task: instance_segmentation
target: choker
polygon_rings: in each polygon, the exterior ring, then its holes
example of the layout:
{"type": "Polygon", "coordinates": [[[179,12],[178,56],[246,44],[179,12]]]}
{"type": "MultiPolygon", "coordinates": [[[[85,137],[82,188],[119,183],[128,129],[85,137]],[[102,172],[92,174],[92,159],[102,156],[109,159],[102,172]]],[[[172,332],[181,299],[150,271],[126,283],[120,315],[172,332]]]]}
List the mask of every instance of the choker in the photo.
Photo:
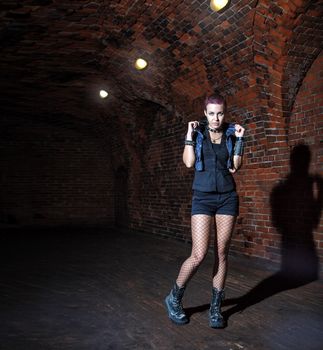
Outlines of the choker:
{"type": "Polygon", "coordinates": [[[213,132],[214,133],[218,133],[222,132],[222,129],[213,129],[208,126],[207,125],[207,130],[213,132]]]}

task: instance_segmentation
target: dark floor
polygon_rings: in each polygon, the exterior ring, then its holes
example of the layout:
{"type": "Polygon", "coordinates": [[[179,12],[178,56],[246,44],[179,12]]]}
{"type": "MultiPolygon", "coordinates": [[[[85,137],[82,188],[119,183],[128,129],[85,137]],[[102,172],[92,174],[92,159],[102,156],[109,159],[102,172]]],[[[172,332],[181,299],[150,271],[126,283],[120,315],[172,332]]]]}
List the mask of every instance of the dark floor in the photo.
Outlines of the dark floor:
{"type": "Polygon", "coordinates": [[[221,350],[260,349],[292,349],[296,350],[323,349],[323,283],[318,281],[307,283],[286,282],[281,275],[251,259],[230,256],[230,266],[226,290],[225,315],[228,319],[228,328],[221,330],[214,330],[208,327],[207,310],[211,295],[210,280],[212,257],[211,253],[190,283],[184,299],[184,305],[190,317],[190,323],[185,326],[174,326],[167,318],[163,301],[175,279],[179,266],[190,250],[190,245],[180,242],[137,233],[104,229],[86,229],[39,230],[35,232],[7,232],[1,237],[0,298],[0,348],[9,350],[22,349],[26,350],[51,349],[102,350],[113,349],[216,349],[221,350]]]}

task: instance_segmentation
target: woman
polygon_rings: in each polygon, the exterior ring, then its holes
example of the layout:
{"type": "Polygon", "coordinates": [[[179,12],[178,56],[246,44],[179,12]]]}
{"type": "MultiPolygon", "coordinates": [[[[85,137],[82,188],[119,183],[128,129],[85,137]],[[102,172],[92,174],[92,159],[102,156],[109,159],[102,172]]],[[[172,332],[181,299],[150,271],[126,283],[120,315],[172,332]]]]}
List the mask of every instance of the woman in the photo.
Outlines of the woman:
{"type": "Polygon", "coordinates": [[[195,166],[195,174],[193,183],[192,214],[191,218],[192,236],[192,249],[190,257],[183,263],[174,286],[165,300],[169,318],[176,324],[184,324],[190,322],[183,309],[181,302],[186,285],[206,256],[208,249],[212,218],[215,220],[216,236],[215,242],[216,258],[214,263],[212,297],[209,313],[210,327],[215,328],[225,328],[226,323],[221,313],[221,302],[224,297],[224,288],[227,271],[227,258],[231,236],[238,212],[238,198],[235,188],[235,184],[232,174],[237,172],[242,163],[244,128],[237,124],[229,124],[224,121],[226,109],[226,104],[224,99],[219,93],[206,98],[204,108],[204,113],[207,119],[207,124],[203,125],[197,121],[188,122],[188,128],[183,155],[183,161],[188,168],[195,166]]]}

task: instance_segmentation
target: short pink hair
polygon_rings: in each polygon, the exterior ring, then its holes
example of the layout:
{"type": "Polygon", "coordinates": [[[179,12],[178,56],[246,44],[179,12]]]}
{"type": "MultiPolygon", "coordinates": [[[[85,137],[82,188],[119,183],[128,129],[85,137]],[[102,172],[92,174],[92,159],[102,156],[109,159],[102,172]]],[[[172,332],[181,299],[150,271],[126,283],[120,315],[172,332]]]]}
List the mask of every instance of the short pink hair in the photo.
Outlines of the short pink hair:
{"type": "Polygon", "coordinates": [[[224,110],[226,110],[226,101],[224,97],[220,94],[219,93],[215,93],[215,94],[206,97],[206,98],[204,102],[204,109],[206,110],[208,104],[215,104],[224,105],[224,110]]]}

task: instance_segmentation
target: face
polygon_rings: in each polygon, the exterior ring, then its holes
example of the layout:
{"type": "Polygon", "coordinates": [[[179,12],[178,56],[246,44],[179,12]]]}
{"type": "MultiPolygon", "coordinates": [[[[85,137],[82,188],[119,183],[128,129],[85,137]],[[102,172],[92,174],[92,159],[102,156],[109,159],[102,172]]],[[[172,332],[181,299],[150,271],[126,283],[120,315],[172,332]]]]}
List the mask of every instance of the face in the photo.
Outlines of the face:
{"type": "Polygon", "coordinates": [[[222,104],[208,104],[204,113],[208,120],[209,126],[211,128],[218,129],[222,126],[224,119],[224,105],[222,104]]]}

